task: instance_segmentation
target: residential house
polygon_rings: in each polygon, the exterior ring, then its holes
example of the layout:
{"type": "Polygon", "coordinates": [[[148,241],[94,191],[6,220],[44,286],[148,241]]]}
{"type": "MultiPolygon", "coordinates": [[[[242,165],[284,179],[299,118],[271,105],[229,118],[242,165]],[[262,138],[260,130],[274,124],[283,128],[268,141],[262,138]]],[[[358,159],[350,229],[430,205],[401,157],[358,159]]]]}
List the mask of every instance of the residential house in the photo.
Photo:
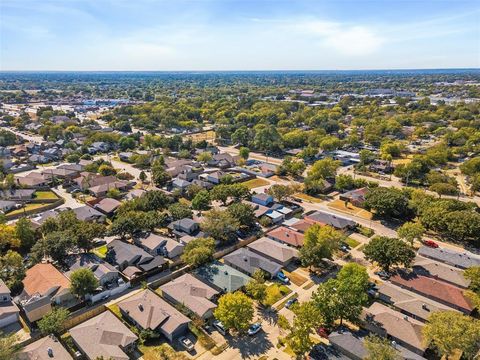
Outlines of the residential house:
{"type": "Polygon", "coordinates": [[[33,199],[36,190],[32,189],[13,189],[9,190],[0,190],[0,199],[16,201],[27,201],[33,199]]]}
{"type": "Polygon", "coordinates": [[[139,238],[135,240],[136,243],[151,255],[163,255],[171,259],[179,256],[183,253],[184,245],[178,242],[173,239],[168,237],[150,233],[147,237],[143,238],[139,238]]]}
{"type": "Polygon", "coordinates": [[[119,160],[126,162],[130,162],[133,155],[136,155],[132,152],[122,152],[118,153],[119,160]]]}
{"type": "Polygon", "coordinates": [[[265,237],[263,237],[247,245],[250,250],[268,259],[276,262],[280,264],[284,267],[291,263],[293,261],[298,258],[299,255],[298,250],[279,242],[265,237]]]}
{"type": "Polygon", "coordinates": [[[285,221],[283,224],[288,227],[297,231],[303,234],[313,225],[316,224],[322,225],[321,224],[313,220],[307,218],[301,219],[297,219],[293,218],[288,221],[285,221]]]}
{"type": "Polygon", "coordinates": [[[25,176],[16,176],[15,178],[17,185],[22,186],[20,187],[37,188],[47,187],[51,183],[51,179],[50,177],[44,176],[41,174],[33,172],[25,176]]]}
{"type": "Polygon", "coordinates": [[[174,233],[182,235],[186,234],[191,235],[195,234],[199,229],[200,228],[198,223],[193,220],[189,218],[184,218],[179,220],[171,222],[168,226],[169,229],[173,230],[174,233]]]}
{"type": "Polygon", "coordinates": [[[182,192],[186,190],[192,183],[189,182],[189,181],[178,178],[174,178],[172,182],[172,188],[181,190],[182,192]]]}
{"type": "Polygon", "coordinates": [[[121,314],[130,322],[136,325],[141,330],[149,330],[154,331],[163,335],[171,342],[179,336],[185,333],[191,320],[176,309],[151,290],[146,289],[118,303],[121,314]]]}
{"type": "Polygon", "coordinates": [[[230,155],[232,154],[226,153],[217,153],[212,156],[212,160],[208,162],[208,165],[211,166],[218,167],[223,169],[230,168],[236,166],[241,157],[237,155],[235,156],[230,155]]]}
{"type": "Polygon", "coordinates": [[[363,207],[363,205],[365,201],[365,197],[368,191],[367,187],[363,187],[363,188],[351,190],[339,195],[340,200],[347,202],[357,207],[363,207]]]}
{"type": "Polygon", "coordinates": [[[19,319],[19,313],[20,311],[18,307],[13,303],[10,290],[0,278],[0,329],[12,324],[16,323],[19,319]]]}
{"type": "Polygon", "coordinates": [[[104,198],[96,204],[94,206],[95,209],[108,216],[112,216],[121,204],[121,202],[115,199],[111,198],[104,198]]]}
{"type": "Polygon", "coordinates": [[[202,188],[208,190],[212,189],[214,186],[213,184],[207,181],[204,181],[200,179],[195,179],[190,182],[192,183],[190,184],[199,186],[202,188]]]}
{"type": "Polygon", "coordinates": [[[414,261],[412,269],[415,273],[429,277],[441,280],[458,287],[463,288],[468,288],[471,282],[469,279],[465,278],[463,270],[440,263],[436,261],[430,259],[417,256],[414,261]]]}
{"type": "Polygon", "coordinates": [[[102,357],[107,359],[112,358],[116,360],[126,360],[130,359],[126,352],[130,352],[135,348],[138,337],[120,320],[112,313],[108,310],[70,329],[69,332],[74,343],[86,357],[87,359],[92,360],[102,357]]]}
{"type": "Polygon", "coordinates": [[[276,210],[272,209],[267,209],[269,210],[265,211],[264,216],[268,217],[271,221],[273,224],[277,224],[282,223],[285,219],[285,215],[282,213],[276,210]]]}
{"type": "Polygon", "coordinates": [[[441,262],[454,267],[462,269],[466,269],[470,267],[480,266],[480,256],[471,253],[466,251],[462,252],[458,252],[450,249],[444,248],[434,248],[426,246],[422,246],[418,251],[418,255],[441,262]]]}
{"type": "Polygon", "coordinates": [[[82,172],[78,177],[73,180],[76,185],[79,189],[83,191],[97,186],[106,184],[113,183],[117,180],[115,176],[104,176],[88,172],[82,172]]]}
{"type": "Polygon", "coordinates": [[[21,304],[29,321],[33,322],[38,320],[51,311],[51,303],[53,302],[58,305],[63,305],[75,299],[70,290],[70,280],[65,276],[50,263],[39,263],[28,269],[27,269],[25,278],[23,280],[24,289],[20,297],[21,304]]]}
{"type": "Polygon", "coordinates": [[[85,268],[91,270],[99,282],[103,286],[115,282],[119,279],[119,271],[114,268],[113,266],[92,254],[77,254],[77,255],[69,255],[65,261],[68,267],[68,271],[64,274],[69,278],[70,278],[72,272],[76,270],[85,268]]]}
{"type": "Polygon", "coordinates": [[[129,266],[135,266],[140,268],[141,266],[150,262],[154,259],[154,257],[140,248],[132,244],[127,243],[123,241],[116,239],[107,244],[108,249],[106,259],[110,264],[118,265],[119,270],[121,271],[129,266]]]}
{"type": "Polygon", "coordinates": [[[19,205],[18,203],[14,201],[4,200],[0,200],[0,213],[6,213],[17,208],[19,205]]]}
{"type": "Polygon", "coordinates": [[[323,225],[329,225],[341,230],[351,229],[355,228],[357,224],[352,220],[341,216],[328,213],[321,211],[316,211],[306,216],[307,219],[311,220],[323,225]]]}
{"type": "Polygon", "coordinates": [[[387,304],[393,305],[399,311],[406,315],[422,322],[426,322],[432,313],[442,311],[456,311],[446,306],[422,296],[411,292],[407,290],[386,282],[379,285],[377,295],[378,299],[387,304]]]}
{"type": "Polygon", "coordinates": [[[224,257],[224,262],[228,265],[249,275],[253,275],[256,270],[261,270],[273,277],[282,270],[282,265],[268,259],[246,248],[241,248],[225,256],[224,257]]]}
{"type": "Polygon", "coordinates": [[[423,340],[422,330],[424,325],[420,322],[388,307],[378,302],[374,302],[369,308],[364,308],[361,315],[362,326],[368,330],[382,337],[387,337],[398,344],[419,355],[423,355],[427,347],[423,340]]]}
{"type": "Polygon", "coordinates": [[[53,335],[49,335],[31,343],[26,346],[20,350],[15,359],[18,360],[73,360],[72,356],[69,353],[63,346],[59,340],[53,335]]]}
{"type": "Polygon", "coordinates": [[[166,284],[160,287],[163,296],[168,300],[174,303],[182,304],[195,314],[201,318],[204,319],[210,318],[213,314],[213,310],[216,308],[216,304],[212,301],[219,293],[218,291],[196,278],[192,275],[187,273],[178,278],[173,280],[166,284]]]}
{"type": "Polygon", "coordinates": [[[126,199],[129,200],[133,200],[133,199],[142,197],[146,192],[145,190],[141,189],[131,189],[126,195],[126,199]]]}
{"type": "Polygon", "coordinates": [[[274,200],[272,196],[264,193],[259,193],[252,195],[251,201],[254,203],[262,206],[269,207],[274,204],[274,200]]]}
{"type": "Polygon", "coordinates": [[[203,266],[195,270],[195,275],[204,281],[210,284],[220,292],[225,293],[234,292],[244,287],[252,278],[237,270],[236,269],[218,261],[213,261],[215,262],[203,266]]]}
{"type": "Polygon", "coordinates": [[[75,214],[78,220],[90,222],[97,222],[101,223],[105,221],[106,216],[97,210],[89,206],[85,205],[77,208],[72,209],[72,210],[75,214]]]}
{"type": "Polygon", "coordinates": [[[438,302],[463,312],[469,314],[474,310],[474,306],[470,298],[465,295],[463,289],[457,287],[436,279],[416,274],[412,272],[408,273],[404,271],[400,271],[389,279],[391,282],[396,285],[411,291],[418,293],[438,302]]]}
{"type": "MultiPolygon", "coordinates": [[[[368,331],[361,330],[356,332],[352,332],[347,329],[342,328],[331,333],[328,337],[328,339],[332,347],[337,351],[346,356],[345,359],[360,360],[365,359],[368,354],[365,344],[365,339],[368,335],[368,331]]],[[[399,358],[406,360],[425,360],[425,358],[395,343],[391,345],[397,350],[399,358]]],[[[337,359],[335,356],[333,359],[337,359]]]]}
{"type": "Polygon", "coordinates": [[[387,174],[392,172],[394,168],[392,167],[391,162],[384,160],[379,159],[375,159],[370,165],[369,163],[369,170],[375,172],[382,174],[387,174]]]}
{"type": "Polygon", "coordinates": [[[91,194],[97,198],[104,197],[107,195],[109,190],[116,189],[120,191],[127,191],[132,186],[130,182],[124,181],[122,181],[118,180],[120,181],[115,181],[98,185],[97,186],[93,186],[88,189],[91,194]]]}
{"type": "Polygon", "coordinates": [[[302,233],[292,229],[283,226],[279,226],[266,234],[266,236],[276,241],[296,247],[301,247],[304,243],[304,239],[305,235],[302,233]]]}

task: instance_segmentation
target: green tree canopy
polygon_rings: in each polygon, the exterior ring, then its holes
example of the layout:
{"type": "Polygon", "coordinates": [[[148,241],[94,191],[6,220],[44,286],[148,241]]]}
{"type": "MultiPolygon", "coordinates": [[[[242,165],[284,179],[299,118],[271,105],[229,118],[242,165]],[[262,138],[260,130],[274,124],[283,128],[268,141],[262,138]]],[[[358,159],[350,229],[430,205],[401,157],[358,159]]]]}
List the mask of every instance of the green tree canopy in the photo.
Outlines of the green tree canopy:
{"type": "Polygon", "coordinates": [[[234,329],[240,332],[243,332],[247,330],[253,318],[254,312],[253,301],[240,291],[232,293],[228,293],[220,297],[218,301],[218,305],[214,312],[214,315],[216,319],[220,320],[226,329],[234,329]]]}
{"type": "Polygon", "coordinates": [[[392,266],[403,265],[401,266],[409,267],[415,257],[415,253],[409,246],[399,239],[381,236],[373,238],[365,247],[364,250],[365,258],[370,261],[375,262],[385,271],[389,272],[392,266]]]}

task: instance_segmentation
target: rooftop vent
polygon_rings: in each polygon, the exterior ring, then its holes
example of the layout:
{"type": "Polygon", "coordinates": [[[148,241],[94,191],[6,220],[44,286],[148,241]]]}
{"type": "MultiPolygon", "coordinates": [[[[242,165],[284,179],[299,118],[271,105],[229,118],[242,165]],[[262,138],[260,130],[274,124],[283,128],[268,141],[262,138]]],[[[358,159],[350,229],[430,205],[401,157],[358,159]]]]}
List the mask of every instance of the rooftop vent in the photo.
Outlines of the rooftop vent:
{"type": "Polygon", "coordinates": [[[138,309],[141,311],[145,310],[144,309],[143,304],[138,304],[138,309]]]}
{"type": "Polygon", "coordinates": [[[48,349],[47,347],[47,353],[49,357],[53,357],[53,349],[49,347],[48,349]]]}

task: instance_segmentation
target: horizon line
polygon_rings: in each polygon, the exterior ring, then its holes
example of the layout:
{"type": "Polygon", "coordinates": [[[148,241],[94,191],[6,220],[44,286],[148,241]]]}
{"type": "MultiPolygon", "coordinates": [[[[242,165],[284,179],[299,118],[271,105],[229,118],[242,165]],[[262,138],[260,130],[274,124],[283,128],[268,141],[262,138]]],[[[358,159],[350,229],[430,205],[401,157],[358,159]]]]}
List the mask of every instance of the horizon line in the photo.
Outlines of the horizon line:
{"type": "Polygon", "coordinates": [[[24,70],[20,69],[12,70],[0,70],[0,73],[13,73],[17,72],[30,73],[38,72],[51,73],[80,72],[86,73],[91,72],[108,72],[112,73],[117,72],[162,72],[166,73],[171,72],[187,73],[196,72],[208,73],[209,72],[235,72],[239,73],[244,72],[329,72],[370,71],[404,71],[449,70],[480,70],[480,66],[478,67],[450,67],[432,68],[428,67],[422,68],[376,68],[342,69],[258,69],[244,70],[234,69],[224,70],[220,69],[212,70],[72,70],[44,70],[40,69],[32,70],[24,70]]]}

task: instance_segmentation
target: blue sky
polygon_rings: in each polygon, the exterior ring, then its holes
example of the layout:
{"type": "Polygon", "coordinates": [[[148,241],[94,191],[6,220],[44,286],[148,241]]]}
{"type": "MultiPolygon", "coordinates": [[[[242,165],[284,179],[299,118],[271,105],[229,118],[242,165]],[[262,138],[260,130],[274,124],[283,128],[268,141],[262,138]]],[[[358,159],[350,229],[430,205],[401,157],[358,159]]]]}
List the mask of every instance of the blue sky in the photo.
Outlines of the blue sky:
{"type": "Polygon", "coordinates": [[[0,0],[0,70],[308,70],[337,69],[387,69],[480,67],[480,2],[472,0],[296,0],[30,0],[0,0]]]}

